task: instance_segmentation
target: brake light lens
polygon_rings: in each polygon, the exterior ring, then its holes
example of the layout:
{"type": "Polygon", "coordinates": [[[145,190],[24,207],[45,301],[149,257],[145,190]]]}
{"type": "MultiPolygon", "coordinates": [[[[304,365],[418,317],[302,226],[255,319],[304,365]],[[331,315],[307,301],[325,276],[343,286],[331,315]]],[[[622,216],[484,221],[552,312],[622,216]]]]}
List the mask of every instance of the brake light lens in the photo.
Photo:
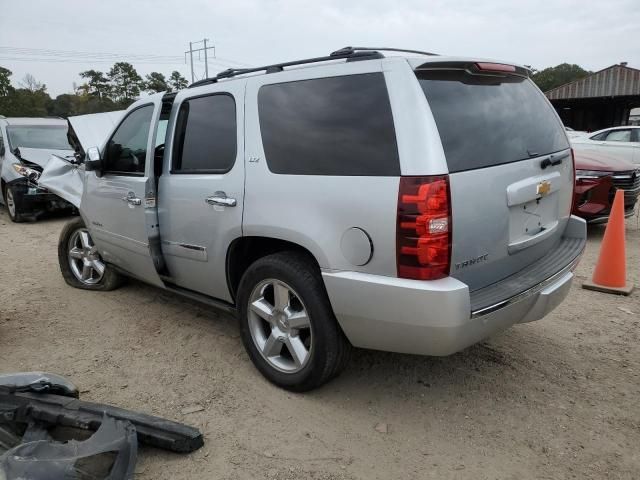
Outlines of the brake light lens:
{"type": "Polygon", "coordinates": [[[576,186],[577,178],[576,171],[575,156],[573,148],[571,148],[572,168],[573,181],[572,186],[572,194],[571,209],[569,213],[571,215],[576,207],[576,186]]]}
{"type": "Polygon", "coordinates": [[[482,71],[497,72],[508,72],[512,73],[516,72],[516,66],[497,63],[483,62],[479,62],[475,64],[477,68],[482,71]]]}
{"type": "Polygon", "coordinates": [[[430,177],[400,177],[397,213],[396,248],[398,277],[403,278],[421,280],[433,280],[447,277],[450,269],[451,243],[451,220],[450,193],[448,176],[434,176],[430,177]]]}

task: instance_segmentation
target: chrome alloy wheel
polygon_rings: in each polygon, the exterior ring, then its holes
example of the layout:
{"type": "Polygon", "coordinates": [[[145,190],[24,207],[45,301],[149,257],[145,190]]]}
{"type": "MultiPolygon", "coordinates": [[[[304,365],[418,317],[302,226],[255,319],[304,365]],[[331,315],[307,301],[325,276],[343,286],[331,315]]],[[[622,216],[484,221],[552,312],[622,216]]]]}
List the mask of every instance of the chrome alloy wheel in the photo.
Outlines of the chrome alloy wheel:
{"type": "Polygon", "coordinates": [[[71,270],[75,277],[81,282],[88,285],[93,285],[99,283],[103,276],[105,271],[105,265],[97,252],[97,248],[93,243],[88,231],[85,227],[75,231],[70,237],[68,245],[68,259],[71,270]]]}
{"type": "Polygon", "coordinates": [[[16,215],[16,208],[12,190],[11,188],[7,188],[6,193],[6,201],[7,207],[11,217],[15,217],[16,215]]]}
{"type": "Polygon", "coordinates": [[[285,373],[297,373],[305,367],[311,356],[313,333],[309,317],[306,309],[297,293],[288,285],[280,280],[272,279],[267,279],[260,282],[253,290],[249,299],[248,312],[248,326],[254,344],[264,359],[274,368],[285,373]]]}

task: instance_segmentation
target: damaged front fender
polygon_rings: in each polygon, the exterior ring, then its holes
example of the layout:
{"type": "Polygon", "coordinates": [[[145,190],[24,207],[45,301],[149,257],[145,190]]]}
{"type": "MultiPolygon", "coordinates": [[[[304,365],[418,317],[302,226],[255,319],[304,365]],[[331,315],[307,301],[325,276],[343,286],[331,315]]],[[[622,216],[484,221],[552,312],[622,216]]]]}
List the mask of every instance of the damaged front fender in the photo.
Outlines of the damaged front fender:
{"type": "Polygon", "coordinates": [[[39,185],[45,187],[51,192],[70,203],[79,209],[82,197],[84,177],[84,166],[78,164],[54,155],[53,154],[40,176],[39,185]]]}

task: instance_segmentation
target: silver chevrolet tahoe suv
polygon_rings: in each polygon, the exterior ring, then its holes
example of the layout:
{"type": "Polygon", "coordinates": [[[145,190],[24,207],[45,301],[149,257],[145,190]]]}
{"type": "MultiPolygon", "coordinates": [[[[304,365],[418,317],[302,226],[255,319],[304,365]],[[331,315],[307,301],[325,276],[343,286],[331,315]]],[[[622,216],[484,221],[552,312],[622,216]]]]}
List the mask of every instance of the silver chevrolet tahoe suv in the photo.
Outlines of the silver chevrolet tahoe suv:
{"type": "Polygon", "coordinates": [[[523,67],[481,60],[347,47],[328,56],[252,69],[226,71],[177,93],[152,95],[134,103],[103,146],[87,149],[80,217],[64,227],[59,246],[59,264],[67,283],[81,289],[110,290],[128,276],[238,314],[242,340],[253,363],[268,380],[289,390],[310,390],[333,378],[345,367],[351,346],[424,355],[450,355],[512,325],[541,319],[567,296],[586,238],[585,221],[570,215],[574,180],[573,156],[560,119],[523,67]]]}

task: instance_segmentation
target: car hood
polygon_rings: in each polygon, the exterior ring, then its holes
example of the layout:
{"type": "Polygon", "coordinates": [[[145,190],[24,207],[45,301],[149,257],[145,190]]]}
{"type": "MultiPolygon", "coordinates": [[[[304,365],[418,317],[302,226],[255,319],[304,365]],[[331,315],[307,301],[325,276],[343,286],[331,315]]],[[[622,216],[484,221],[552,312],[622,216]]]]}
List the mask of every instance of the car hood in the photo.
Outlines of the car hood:
{"type": "Polygon", "coordinates": [[[56,155],[60,157],[72,156],[74,152],[71,150],[60,150],[42,149],[26,148],[20,147],[19,150],[20,154],[20,158],[28,162],[34,163],[44,168],[47,164],[52,155],[56,155]]]}
{"type": "Polygon", "coordinates": [[[574,151],[576,168],[578,170],[610,171],[615,172],[635,170],[637,167],[628,161],[611,155],[602,154],[595,152],[588,152],[574,151]]]}
{"type": "Polygon", "coordinates": [[[81,147],[83,154],[88,148],[95,147],[101,148],[104,144],[108,136],[115,127],[120,121],[124,115],[125,110],[69,117],[68,121],[70,125],[70,129],[77,139],[81,147]]]}

